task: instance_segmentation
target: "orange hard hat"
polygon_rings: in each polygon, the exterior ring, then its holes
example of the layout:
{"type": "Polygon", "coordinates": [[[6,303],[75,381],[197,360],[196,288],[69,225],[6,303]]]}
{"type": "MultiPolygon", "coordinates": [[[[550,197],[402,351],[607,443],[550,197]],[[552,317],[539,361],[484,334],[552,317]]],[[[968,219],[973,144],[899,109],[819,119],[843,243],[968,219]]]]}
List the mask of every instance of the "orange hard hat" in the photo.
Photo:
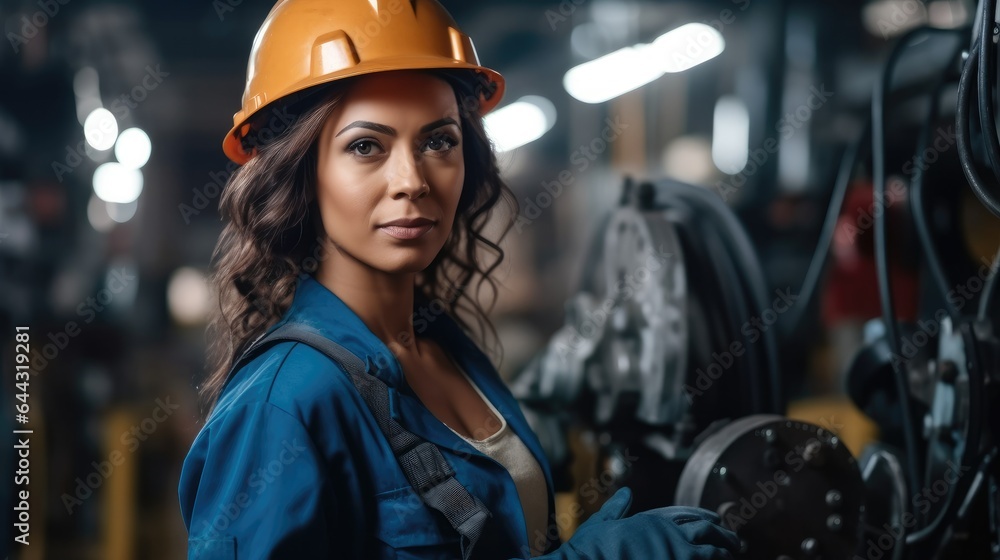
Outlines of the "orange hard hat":
{"type": "Polygon", "coordinates": [[[224,139],[223,150],[230,159],[241,165],[254,157],[255,148],[246,149],[242,141],[254,128],[252,117],[273,102],[315,86],[344,78],[382,71],[409,69],[458,69],[478,72],[483,87],[479,91],[477,113],[483,116],[498,104],[504,92],[504,79],[497,71],[481,66],[471,38],[461,32],[448,12],[435,0],[280,0],[271,10],[256,35],[252,45],[241,109],[233,116],[234,126],[224,139]]]}

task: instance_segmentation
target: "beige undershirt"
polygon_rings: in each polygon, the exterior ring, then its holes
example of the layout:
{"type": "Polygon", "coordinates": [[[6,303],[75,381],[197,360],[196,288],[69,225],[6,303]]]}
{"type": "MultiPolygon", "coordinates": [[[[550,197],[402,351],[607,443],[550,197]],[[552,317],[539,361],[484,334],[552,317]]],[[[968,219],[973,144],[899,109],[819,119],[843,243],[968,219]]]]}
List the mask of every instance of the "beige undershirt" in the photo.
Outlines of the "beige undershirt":
{"type": "Polygon", "coordinates": [[[526,529],[532,556],[542,555],[547,529],[548,507],[548,497],[546,483],[543,472],[534,457],[504,418],[459,365],[452,360],[456,367],[465,377],[502,424],[499,430],[485,439],[479,440],[466,437],[449,427],[454,433],[468,442],[482,453],[492,458],[505,467],[514,481],[526,523],[526,529]]]}

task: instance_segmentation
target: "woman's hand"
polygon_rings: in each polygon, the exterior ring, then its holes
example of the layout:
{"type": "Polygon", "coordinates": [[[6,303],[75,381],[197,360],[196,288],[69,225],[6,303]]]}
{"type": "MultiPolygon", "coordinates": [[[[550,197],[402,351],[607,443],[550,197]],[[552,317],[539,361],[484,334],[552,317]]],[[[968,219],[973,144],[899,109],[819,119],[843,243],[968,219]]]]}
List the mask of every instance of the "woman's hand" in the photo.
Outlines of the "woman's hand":
{"type": "Polygon", "coordinates": [[[624,517],[631,502],[631,490],[622,488],[597,512],[578,528],[571,539],[554,552],[541,558],[548,560],[570,560],[581,558],[592,560],[616,560],[624,558],[637,558],[653,560],[731,560],[740,548],[740,540],[735,533],[722,527],[719,518],[715,513],[700,508],[677,506],[660,508],[624,517]]]}

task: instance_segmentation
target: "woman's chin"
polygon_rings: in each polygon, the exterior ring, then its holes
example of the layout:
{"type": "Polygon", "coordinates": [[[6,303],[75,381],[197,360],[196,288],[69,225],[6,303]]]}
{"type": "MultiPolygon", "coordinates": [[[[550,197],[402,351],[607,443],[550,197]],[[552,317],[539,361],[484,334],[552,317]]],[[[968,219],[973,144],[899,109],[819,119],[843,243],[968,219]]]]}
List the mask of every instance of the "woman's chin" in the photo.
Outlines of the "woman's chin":
{"type": "Polygon", "coordinates": [[[411,251],[392,251],[401,253],[392,258],[386,253],[379,258],[377,263],[373,263],[375,267],[387,273],[393,274],[414,273],[420,272],[426,269],[433,261],[436,255],[426,251],[409,250],[411,251]]]}

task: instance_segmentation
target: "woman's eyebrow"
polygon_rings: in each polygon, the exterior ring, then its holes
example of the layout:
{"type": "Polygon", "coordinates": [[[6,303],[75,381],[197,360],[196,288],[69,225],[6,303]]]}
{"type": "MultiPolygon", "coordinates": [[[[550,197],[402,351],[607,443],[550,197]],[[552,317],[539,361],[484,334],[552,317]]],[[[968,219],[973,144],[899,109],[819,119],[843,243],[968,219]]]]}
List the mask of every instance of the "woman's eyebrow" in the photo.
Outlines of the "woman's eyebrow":
{"type": "Polygon", "coordinates": [[[339,131],[334,137],[338,137],[349,129],[356,128],[366,128],[378,132],[392,136],[397,134],[394,128],[384,125],[368,121],[355,121],[349,124],[339,131]]]}
{"type": "Polygon", "coordinates": [[[456,126],[459,126],[457,122],[453,119],[449,117],[445,117],[422,127],[420,130],[421,134],[449,124],[452,124],[456,126]]]}
{"type": "MultiPolygon", "coordinates": [[[[397,131],[392,127],[369,121],[358,120],[349,124],[339,131],[334,137],[338,137],[349,129],[356,128],[365,128],[391,136],[397,136],[397,131]]],[[[446,125],[451,124],[458,126],[458,124],[452,117],[446,117],[421,127],[420,132],[424,133],[446,125]]]]}

